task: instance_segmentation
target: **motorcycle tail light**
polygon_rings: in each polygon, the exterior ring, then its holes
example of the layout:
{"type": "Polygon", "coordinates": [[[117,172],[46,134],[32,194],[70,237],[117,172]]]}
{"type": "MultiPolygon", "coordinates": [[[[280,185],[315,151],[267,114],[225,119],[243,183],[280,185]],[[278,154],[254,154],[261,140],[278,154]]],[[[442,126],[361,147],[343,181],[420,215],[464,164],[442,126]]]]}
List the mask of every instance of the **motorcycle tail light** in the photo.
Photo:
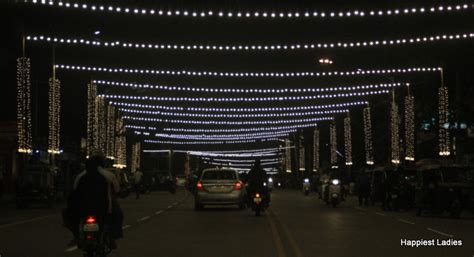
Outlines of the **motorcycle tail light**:
{"type": "Polygon", "coordinates": [[[260,198],[260,194],[258,192],[255,196],[256,198],[260,198]]]}
{"type": "Polygon", "coordinates": [[[95,217],[93,216],[88,216],[86,219],[86,223],[89,224],[95,223],[96,221],[95,217]]]}
{"type": "Polygon", "coordinates": [[[202,190],[203,189],[203,185],[201,181],[199,181],[196,186],[196,187],[198,190],[202,190]]]}

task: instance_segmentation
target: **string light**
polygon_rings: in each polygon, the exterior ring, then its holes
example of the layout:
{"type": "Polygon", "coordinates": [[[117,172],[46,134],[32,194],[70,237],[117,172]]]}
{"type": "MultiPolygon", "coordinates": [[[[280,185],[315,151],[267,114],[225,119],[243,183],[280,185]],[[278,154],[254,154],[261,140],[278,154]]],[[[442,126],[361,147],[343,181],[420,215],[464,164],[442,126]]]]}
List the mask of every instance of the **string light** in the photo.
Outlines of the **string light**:
{"type": "MultiPolygon", "coordinates": [[[[205,161],[206,164],[208,164],[220,166],[224,165],[225,166],[230,165],[228,166],[237,167],[252,167],[255,165],[251,163],[249,164],[236,163],[228,162],[219,162],[212,160],[214,161],[205,161]]],[[[269,166],[279,164],[281,163],[279,161],[275,161],[273,162],[261,162],[260,166],[269,166]]]]}
{"type": "MultiPolygon", "coordinates": [[[[208,98],[170,97],[142,96],[116,95],[102,94],[98,97],[109,99],[122,99],[131,100],[154,101],[166,101],[189,102],[257,102],[280,101],[299,101],[304,100],[327,99],[349,97],[375,95],[389,93],[389,90],[372,90],[368,91],[357,91],[348,93],[326,94],[303,96],[292,96],[270,97],[260,97],[252,98],[254,97],[246,98],[248,97],[228,98],[208,98]]],[[[394,85],[386,86],[389,87],[397,87],[401,85],[394,85]]]]}
{"type": "Polygon", "coordinates": [[[115,120],[116,122],[115,107],[108,104],[107,109],[107,142],[106,146],[107,146],[106,154],[107,158],[114,160],[116,156],[115,145],[115,120]]]}
{"type": "Polygon", "coordinates": [[[207,120],[203,121],[197,120],[175,120],[156,118],[137,117],[131,116],[123,116],[123,119],[135,121],[159,122],[166,123],[192,124],[195,125],[267,125],[276,124],[299,123],[312,122],[332,120],[334,118],[330,117],[310,118],[305,119],[285,120],[277,120],[255,121],[221,121],[207,120]]]}
{"type": "Polygon", "coordinates": [[[449,93],[448,88],[443,85],[444,84],[443,77],[442,79],[443,83],[441,87],[440,87],[438,91],[439,101],[439,153],[440,156],[448,156],[451,154],[450,149],[449,120],[449,93]]]}
{"type": "Polygon", "coordinates": [[[263,142],[280,141],[280,139],[278,138],[266,138],[268,139],[254,140],[239,140],[219,141],[173,141],[153,140],[144,140],[145,143],[166,144],[179,145],[215,145],[220,144],[218,145],[229,144],[237,144],[250,143],[263,142]]]}
{"type": "Polygon", "coordinates": [[[17,119],[18,141],[18,152],[23,153],[32,153],[32,138],[31,115],[31,89],[30,70],[31,68],[30,63],[30,59],[26,57],[19,57],[17,60],[17,119]]]}
{"type": "Polygon", "coordinates": [[[98,148],[97,142],[98,142],[97,138],[96,113],[96,106],[95,108],[96,101],[97,89],[96,85],[92,84],[88,84],[88,93],[87,103],[88,107],[87,114],[87,156],[91,156],[92,152],[96,149],[98,148]]]}
{"type": "MultiPolygon", "coordinates": [[[[249,160],[231,159],[211,158],[207,157],[206,157],[202,157],[202,159],[206,160],[210,160],[227,163],[247,163],[254,164],[255,162],[255,160],[249,160]]],[[[271,158],[269,159],[260,159],[261,162],[275,162],[280,160],[277,158],[271,158]]]]}
{"type": "MultiPolygon", "coordinates": [[[[260,127],[247,128],[225,129],[198,129],[178,128],[174,128],[164,127],[163,130],[165,131],[178,132],[182,132],[205,133],[236,133],[243,132],[266,131],[272,131],[291,130],[296,129],[316,126],[316,123],[310,123],[306,124],[301,124],[285,126],[278,126],[274,127],[270,126],[260,127]]],[[[125,125],[131,128],[136,128],[141,126],[134,127],[134,125],[125,125]]],[[[156,127],[147,127],[147,129],[152,129],[156,130],[156,127]]]]}
{"type": "Polygon", "coordinates": [[[344,118],[344,133],[345,153],[345,160],[346,160],[345,164],[348,166],[349,166],[353,165],[352,158],[352,148],[351,129],[351,118],[348,112],[348,116],[344,118]]]}
{"type": "Polygon", "coordinates": [[[398,106],[395,101],[395,100],[392,101],[391,112],[391,162],[394,164],[400,164],[400,156],[399,137],[399,127],[398,106]]]}
{"type": "Polygon", "coordinates": [[[99,80],[93,80],[94,84],[100,85],[115,86],[130,88],[147,89],[151,89],[176,92],[189,92],[196,93],[194,92],[212,93],[251,94],[277,94],[300,93],[316,93],[323,92],[348,91],[384,88],[396,86],[400,86],[408,83],[391,83],[387,84],[385,83],[361,85],[339,86],[335,86],[323,88],[282,88],[284,89],[275,88],[269,89],[253,88],[201,88],[178,86],[155,85],[151,84],[145,84],[122,82],[99,80]]]}
{"type": "Polygon", "coordinates": [[[373,147],[372,136],[372,135],[371,114],[369,105],[363,110],[364,126],[364,140],[365,148],[366,164],[370,165],[374,165],[373,147]]]}
{"type": "MultiPolygon", "coordinates": [[[[31,35],[26,37],[27,40],[35,42],[39,41],[43,41],[69,45],[83,45],[97,47],[102,47],[139,49],[156,50],[161,51],[166,50],[179,51],[177,50],[192,51],[281,51],[324,49],[328,48],[332,49],[343,48],[364,48],[380,46],[390,46],[420,44],[428,42],[447,41],[469,39],[474,38],[474,33],[464,33],[462,34],[442,34],[426,36],[422,36],[407,38],[387,39],[373,40],[342,42],[317,42],[287,45],[283,44],[257,45],[199,45],[195,44],[191,45],[163,44],[139,43],[123,42],[122,40],[110,41],[105,41],[91,40],[80,38],[62,38],[47,36],[39,36],[31,35]]],[[[334,62],[329,59],[320,59],[318,63],[325,64],[331,64],[334,62]]]]}
{"type": "MultiPolygon", "coordinates": [[[[225,140],[233,140],[254,139],[275,138],[280,137],[284,137],[288,136],[288,133],[274,133],[269,135],[265,135],[243,136],[236,136],[232,137],[228,136],[218,136],[210,137],[202,136],[190,135],[174,134],[170,134],[158,133],[153,136],[157,137],[168,138],[176,139],[195,140],[208,140],[212,141],[225,140]]],[[[134,134],[139,135],[151,135],[148,133],[146,133],[138,131],[134,131],[134,134]]]]}
{"type": "Polygon", "coordinates": [[[155,136],[163,136],[180,137],[197,138],[208,139],[217,138],[221,138],[226,139],[224,138],[245,137],[255,137],[262,136],[283,135],[288,135],[289,133],[296,132],[296,130],[284,130],[282,131],[263,132],[257,133],[233,134],[170,134],[156,133],[155,136]]]}
{"type": "Polygon", "coordinates": [[[289,139],[285,139],[285,155],[286,171],[287,173],[291,173],[292,171],[292,159],[291,152],[292,147],[291,146],[291,142],[289,139]]]}
{"type": "Polygon", "coordinates": [[[117,158],[115,163],[113,166],[117,168],[122,169],[127,167],[126,162],[126,136],[124,135],[119,135],[116,140],[117,144],[116,148],[117,150],[117,158]]]}
{"type": "Polygon", "coordinates": [[[305,159],[305,151],[304,136],[300,135],[300,137],[298,137],[299,151],[299,169],[300,171],[304,171],[306,170],[305,159]]]}
{"type": "Polygon", "coordinates": [[[253,112],[257,112],[284,111],[312,110],[327,109],[348,107],[355,106],[366,105],[369,103],[366,101],[345,102],[333,104],[319,105],[294,106],[290,107],[274,107],[252,108],[216,108],[194,107],[179,107],[173,106],[151,105],[132,103],[124,102],[120,102],[110,101],[109,104],[116,106],[141,108],[150,109],[182,111],[207,112],[242,112],[246,113],[253,112]]]}
{"type": "MultiPolygon", "coordinates": [[[[321,58],[323,59],[319,59],[319,63],[322,64],[333,64],[333,61],[329,59],[325,58],[327,59],[321,58]]],[[[344,43],[345,45],[347,44],[345,43],[344,43]]],[[[325,45],[327,45],[326,43],[325,45]]],[[[332,43],[331,45],[333,45],[332,43]]],[[[314,46],[313,44],[312,46],[314,46]]]]}
{"type": "Polygon", "coordinates": [[[313,136],[313,169],[314,171],[318,171],[320,167],[320,155],[319,150],[320,152],[320,145],[319,147],[320,141],[320,133],[318,128],[317,127],[314,129],[313,136]]]}
{"type": "Polygon", "coordinates": [[[60,154],[60,80],[51,78],[49,80],[49,106],[48,111],[49,117],[48,121],[49,125],[48,141],[48,153],[55,154],[60,154]]]}
{"type": "Polygon", "coordinates": [[[337,155],[337,139],[336,128],[336,124],[334,121],[330,123],[330,152],[331,150],[330,156],[331,166],[336,167],[338,162],[337,155]]]}
{"type": "Polygon", "coordinates": [[[177,113],[171,112],[151,111],[132,109],[123,108],[119,108],[119,111],[126,113],[142,114],[153,115],[168,116],[189,117],[212,118],[259,118],[282,117],[307,116],[322,115],[333,114],[344,113],[348,112],[348,109],[340,109],[321,111],[302,112],[284,113],[266,113],[244,114],[212,114],[190,113],[177,113]]]}
{"type": "Polygon", "coordinates": [[[405,160],[410,161],[415,161],[415,151],[414,147],[415,139],[415,135],[414,112],[414,96],[413,96],[409,94],[405,97],[405,139],[406,147],[405,156],[405,160]]]}
{"type": "Polygon", "coordinates": [[[132,173],[138,171],[136,170],[140,170],[141,156],[141,144],[142,143],[138,142],[132,145],[132,156],[131,167],[131,171],[132,173]]]}
{"type": "Polygon", "coordinates": [[[106,108],[104,98],[103,98],[99,96],[94,100],[96,101],[95,108],[96,121],[97,141],[98,139],[97,145],[98,145],[97,149],[104,153],[106,152],[107,144],[107,129],[106,108]]]}
{"type": "Polygon", "coordinates": [[[78,71],[104,72],[109,73],[132,74],[164,75],[171,76],[216,77],[286,77],[327,77],[336,76],[340,77],[368,75],[374,75],[401,74],[419,72],[432,72],[442,70],[438,67],[418,67],[408,68],[386,69],[378,69],[366,70],[358,69],[355,71],[339,71],[317,72],[236,72],[228,72],[206,71],[174,70],[161,70],[145,69],[123,68],[98,67],[94,66],[81,66],[62,64],[57,64],[55,67],[59,69],[78,71]]]}
{"type": "Polygon", "coordinates": [[[172,17],[196,19],[204,19],[208,18],[223,19],[247,20],[252,19],[272,20],[283,19],[319,19],[323,20],[328,19],[337,19],[346,18],[344,19],[371,17],[401,17],[428,14],[456,13],[471,10],[473,7],[467,4],[437,5],[413,7],[401,7],[393,9],[382,9],[362,10],[358,9],[352,10],[341,10],[323,11],[317,10],[307,11],[272,11],[250,10],[244,11],[238,10],[218,10],[214,9],[204,10],[170,9],[165,7],[156,9],[152,8],[126,7],[121,6],[105,5],[76,2],[72,3],[59,0],[50,0],[46,1],[32,0],[24,0],[25,3],[38,4],[45,6],[66,9],[74,9],[86,11],[93,13],[110,13],[137,16],[172,17]]]}

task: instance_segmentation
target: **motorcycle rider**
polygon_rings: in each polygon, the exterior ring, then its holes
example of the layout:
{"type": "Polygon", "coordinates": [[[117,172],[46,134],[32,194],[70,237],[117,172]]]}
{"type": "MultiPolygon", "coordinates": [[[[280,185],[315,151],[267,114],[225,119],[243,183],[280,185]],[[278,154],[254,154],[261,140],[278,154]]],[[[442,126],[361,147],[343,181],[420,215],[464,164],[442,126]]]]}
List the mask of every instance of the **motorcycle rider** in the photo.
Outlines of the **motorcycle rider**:
{"type": "Polygon", "coordinates": [[[251,202],[251,198],[254,193],[259,192],[264,196],[264,198],[266,206],[268,206],[270,202],[270,195],[267,188],[264,184],[267,180],[267,175],[266,173],[261,166],[260,159],[256,159],[255,163],[251,170],[249,171],[247,181],[248,184],[247,191],[249,203],[251,202]]]}

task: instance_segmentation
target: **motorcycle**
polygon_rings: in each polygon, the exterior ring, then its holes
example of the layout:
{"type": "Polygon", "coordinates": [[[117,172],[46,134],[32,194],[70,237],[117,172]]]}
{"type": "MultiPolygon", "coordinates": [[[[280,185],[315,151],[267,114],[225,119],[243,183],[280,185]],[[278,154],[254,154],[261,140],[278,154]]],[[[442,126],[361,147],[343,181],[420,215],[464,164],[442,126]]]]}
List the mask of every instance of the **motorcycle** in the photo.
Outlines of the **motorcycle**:
{"type": "Polygon", "coordinates": [[[91,215],[81,219],[80,223],[79,232],[79,240],[78,247],[83,250],[85,257],[106,257],[112,250],[110,246],[109,226],[105,220],[99,221],[96,216],[91,215]]]}
{"type": "Polygon", "coordinates": [[[310,191],[311,185],[308,178],[305,178],[304,180],[303,187],[303,191],[306,196],[309,195],[310,191]]]}
{"type": "Polygon", "coordinates": [[[342,198],[341,192],[341,188],[340,181],[337,179],[332,179],[330,183],[326,188],[327,191],[326,196],[326,202],[329,206],[330,203],[332,206],[332,207],[336,207],[341,201],[341,196],[342,198]]]}
{"type": "Polygon", "coordinates": [[[265,206],[264,197],[262,193],[257,192],[252,195],[252,210],[255,211],[255,216],[260,216],[261,212],[262,212],[265,210],[265,206]]]}

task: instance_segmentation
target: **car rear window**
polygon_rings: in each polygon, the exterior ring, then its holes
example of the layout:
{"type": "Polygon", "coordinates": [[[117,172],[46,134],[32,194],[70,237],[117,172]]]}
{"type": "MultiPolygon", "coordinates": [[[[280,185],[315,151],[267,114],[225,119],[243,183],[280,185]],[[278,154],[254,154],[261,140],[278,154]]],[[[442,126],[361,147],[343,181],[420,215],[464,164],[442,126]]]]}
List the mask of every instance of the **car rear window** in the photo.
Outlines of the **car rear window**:
{"type": "Polygon", "coordinates": [[[236,172],[232,170],[211,170],[209,171],[205,171],[202,177],[203,180],[233,180],[237,179],[236,174],[236,172]]]}

